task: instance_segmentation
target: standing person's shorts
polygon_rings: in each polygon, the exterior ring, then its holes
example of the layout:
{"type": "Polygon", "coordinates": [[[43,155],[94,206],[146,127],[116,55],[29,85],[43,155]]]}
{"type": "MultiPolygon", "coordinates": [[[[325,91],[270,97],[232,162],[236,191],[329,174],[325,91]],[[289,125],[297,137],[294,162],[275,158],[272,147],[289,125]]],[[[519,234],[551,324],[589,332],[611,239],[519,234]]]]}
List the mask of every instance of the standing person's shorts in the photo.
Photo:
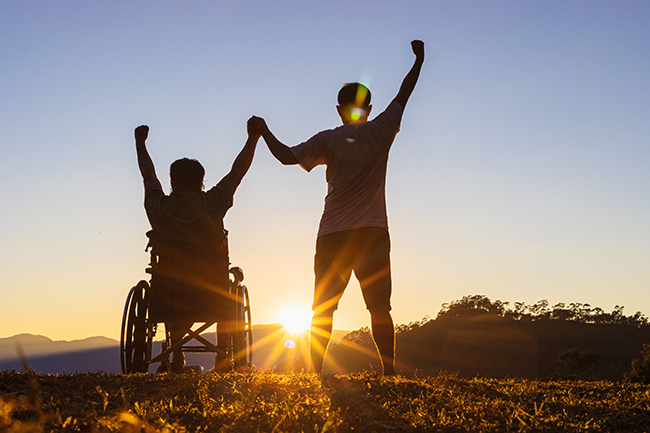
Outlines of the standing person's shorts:
{"type": "Polygon", "coordinates": [[[336,310],[353,271],[360,284],[363,296],[368,310],[383,309],[389,311],[391,308],[390,237],[387,229],[376,227],[366,227],[357,229],[331,233],[317,237],[314,271],[315,269],[315,287],[314,300],[312,308],[316,313],[321,313],[336,310]]]}

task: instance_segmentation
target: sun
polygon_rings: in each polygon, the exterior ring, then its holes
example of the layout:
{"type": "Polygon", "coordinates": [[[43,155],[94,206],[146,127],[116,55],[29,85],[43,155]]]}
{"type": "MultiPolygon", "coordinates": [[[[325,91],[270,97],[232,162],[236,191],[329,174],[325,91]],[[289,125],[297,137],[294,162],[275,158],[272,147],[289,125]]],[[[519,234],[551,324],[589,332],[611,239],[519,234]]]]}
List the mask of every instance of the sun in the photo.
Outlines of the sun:
{"type": "Polygon", "coordinates": [[[293,305],[295,306],[287,306],[282,312],[280,317],[281,317],[282,324],[289,333],[295,334],[299,334],[309,330],[312,316],[312,311],[305,307],[293,305]]]}

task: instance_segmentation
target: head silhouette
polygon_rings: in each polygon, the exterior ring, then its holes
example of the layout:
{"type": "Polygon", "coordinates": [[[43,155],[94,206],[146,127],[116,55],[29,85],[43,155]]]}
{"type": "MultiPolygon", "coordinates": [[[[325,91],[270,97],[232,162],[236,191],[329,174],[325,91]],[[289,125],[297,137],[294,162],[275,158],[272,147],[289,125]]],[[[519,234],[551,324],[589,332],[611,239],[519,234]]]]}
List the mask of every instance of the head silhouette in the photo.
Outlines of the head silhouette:
{"type": "Polygon", "coordinates": [[[183,158],[173,162],[170,167],[170,179],[172,190],[172,192],[199,192],[203,190],[203,182],[205,171],[200,162],[195,159],[183,158]]]}
{"type": "Polygon", "coordinates": [[[366,86],[357,82],[344,84],[338,94],[338,104],[337,109],[341,118],[344,123],[367,120],[369,114],[372,107],[370,104],[371,100],[371,92],[366,86]]]}

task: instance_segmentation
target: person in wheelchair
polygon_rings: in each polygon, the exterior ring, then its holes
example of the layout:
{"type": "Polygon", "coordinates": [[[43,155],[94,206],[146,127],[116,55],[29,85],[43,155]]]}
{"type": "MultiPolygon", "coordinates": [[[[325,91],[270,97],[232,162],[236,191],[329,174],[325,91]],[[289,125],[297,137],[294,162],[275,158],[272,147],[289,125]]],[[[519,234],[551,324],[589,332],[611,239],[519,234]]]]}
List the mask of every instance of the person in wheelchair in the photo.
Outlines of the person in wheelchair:
{"type": "MultiPolygon", "coordinates": [[[[150,315],[155,321],[164,323],[172,345],[181,340],[194,323],[217,317],[217,347],[227,351],[225,334],[231,326],[234,304],[229,292],[229,264],[227,232],[224,228],[223,218],[233,204],[234,193],[251,165],[258,140],[260,136],[252,127],[249,119],[247,128],[248,136],[247,141],[235,160],[229,173],[208,191],[204,191],[204,169],[200,162],[194,159],[184,158],[174,161],[170,167],[171,194],[165,194],[155,172],[155,167],[146,147],[149,130],[147,125],[138,126],[134,131],[138,165],[143,178],[145,194],[144,206],[152,229],[147,235],[159,263],[152,263],[150,315]]],[[[172,371],[180,372],[184,370],[185,361],[182,349],[173,351],[172,371]]],[[[228,360],[216,358],[215,369],[225,368],[228,360]]]]}

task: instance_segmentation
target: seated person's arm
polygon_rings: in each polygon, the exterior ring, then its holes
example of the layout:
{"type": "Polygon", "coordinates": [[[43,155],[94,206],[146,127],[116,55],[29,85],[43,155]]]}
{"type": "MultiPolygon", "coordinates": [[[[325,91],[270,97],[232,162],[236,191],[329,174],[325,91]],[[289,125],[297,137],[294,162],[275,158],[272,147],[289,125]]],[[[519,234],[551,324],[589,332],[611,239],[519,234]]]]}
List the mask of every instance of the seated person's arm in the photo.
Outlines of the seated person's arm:
{"type": "Polygon", "coordinates": [[[420,72],[424,59],[424,42],[417,40],[411,41],[412,50],[416,57],[414,64],[404,79],[397,95],[393,100],[397,102],[401,105],[402,109],[404,109],[418,80],[420,72]]]}
{"type": "Polygon", "coordinates": [[[286,165],[291,165],[298,164],[299,162],[294,155],[290,147],[289,147],[278,140],[269,129],[264,119],[253,115],[251,119],[253,126],[256,130],[264,139],[269,149],[275,158],[283,164],[286,165]]]}
{"type": "Polygon", "coordinates": [[[247,172],[252,162],[257,143],[259,139],[260,135],[252,126],[252,118],[248,120],[247,126],[248,138],[243,148],[236,158],[229,173],[223,178],[230,186],[233,192],[236,190],[244,176],[247,172]]]}
{"type": "Polygon", "coordinates": [[[145,142],[148,137],[149,127],[145,125],[141,125],[136,128],[134,133],[135,137],[137,158],[140,171],[143,178],[145,191],[153,187],[158,187],[162,189],[161,185],[156,175],[153,162],[146,148],[145,142]]]}

